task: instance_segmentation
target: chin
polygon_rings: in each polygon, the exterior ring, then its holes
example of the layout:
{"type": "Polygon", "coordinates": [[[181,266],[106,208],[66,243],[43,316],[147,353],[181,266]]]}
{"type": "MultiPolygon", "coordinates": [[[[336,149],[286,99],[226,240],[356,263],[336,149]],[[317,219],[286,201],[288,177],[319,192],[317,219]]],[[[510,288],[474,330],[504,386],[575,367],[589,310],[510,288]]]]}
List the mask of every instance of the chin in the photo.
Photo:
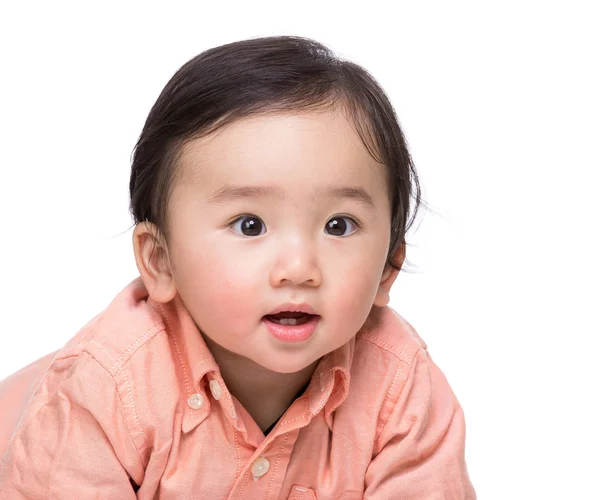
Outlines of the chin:
{"type": "Polygon", "coordinates": [[[291,374],[299,372],[305,369],[315,361],[303,362],[299,360],[295,363],[288,360],[285,362],[275,363],[269,362],[264,363],[258,362],[262,367],[273,372],[281,374],[291,374]]]}

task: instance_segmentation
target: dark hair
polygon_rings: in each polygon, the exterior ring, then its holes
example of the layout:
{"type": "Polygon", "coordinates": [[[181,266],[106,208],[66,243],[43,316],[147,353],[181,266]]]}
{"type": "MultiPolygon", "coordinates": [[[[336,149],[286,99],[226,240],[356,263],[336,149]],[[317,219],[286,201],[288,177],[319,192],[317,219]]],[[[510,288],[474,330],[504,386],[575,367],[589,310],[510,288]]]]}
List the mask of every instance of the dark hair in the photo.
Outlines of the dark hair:
{"type": "Polygon", "coordinates": [[[393,260],[393,254],[405,241],[405,234],[414,221],[422,201],[418,177],[394,110],[384,91],[373,77],[361,66],[338,57],[327,47],[311,39],[295,36],[271,36],[234,42],[204,51],[183,65],[167,83],[150,112],[134,149],[130,181],[130,211],[136,224],[143,221],[153,222],[159,232],[158,236],[168,243],[167,210],[172,189],[180,176],[178,161],[183,145],[189,141],[205,136],[236,120],[253,114],[326,110],[341,105],[352,121],[364,145],[375,160],[386,166],[392,212],[390,245],[386,262],[396,269],[401,269],[393,260]],[[414,213],[409,220],[411,194],[415,199],[414,213]]]}

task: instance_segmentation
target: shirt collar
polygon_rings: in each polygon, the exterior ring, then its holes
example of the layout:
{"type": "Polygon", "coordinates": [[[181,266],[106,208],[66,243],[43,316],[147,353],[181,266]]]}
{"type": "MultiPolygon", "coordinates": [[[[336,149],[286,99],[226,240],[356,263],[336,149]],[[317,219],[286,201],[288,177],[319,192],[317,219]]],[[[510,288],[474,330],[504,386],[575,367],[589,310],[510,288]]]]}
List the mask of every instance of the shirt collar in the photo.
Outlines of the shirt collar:
{"type": "Polygon", "coordinates": [[[179,295],[176,295],[174,299],[167,303],[157,303],[148,297],[148,304],[159,312],[162,317],[169,334],[174,338],[176,352],[185,374],[186,389],[191,391],[190,395],[198,391],[206,374],[219,371],[217,363],[206,345],[198,328],[179,295]]]}
{"type": "Polygon", "coordinates": [[[350,378],[350,367],[353,355],[355,342],[355,338],[353,336],[348,342],[322,358],[313,375],[308,390],[308,409],[312,416],[317,415],[323,409],[328,426],[332,429],[332,414],[346,398],[349,392],[350,378]]]}
{"type": "MultiPolygon", "coordinates": [[[[185,305],[178,294],[169,303],[158,303],[148,297],[146,303],[161,316],[167,332],[173,343],[176,368],[183,385],[182,391],[185,398],[182,425],[182,431],[186,433],[192,430],[208,417],[211,407],[210,399],[207,395],[207,391],[208,379],[221,379],[217,363],[205,343],[198,328],[185,305]],[[193,409],[188,404],[189,398],[200,393],[203,403],[199,409],[193,409]]],[[[228,395],[229,414],[235,421],[236,417],[233,402],[228,395]]]]}

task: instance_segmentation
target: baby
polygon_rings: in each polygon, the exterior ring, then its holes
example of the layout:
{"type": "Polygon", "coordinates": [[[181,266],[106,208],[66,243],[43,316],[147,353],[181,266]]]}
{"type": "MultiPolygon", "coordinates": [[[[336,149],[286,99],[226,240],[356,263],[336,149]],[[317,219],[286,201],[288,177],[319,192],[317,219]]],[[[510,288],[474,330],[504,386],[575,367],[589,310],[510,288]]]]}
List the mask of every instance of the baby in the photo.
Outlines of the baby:
{"type": "Polygon", "coordinates": [[[463,412],[444,375],[433,362],[423,341],[407,321],[387,305],[392,286],[404,262],[411,196],[421,202],[417,176],[392,105],[373,77],[358,65],[338,59],[328,48],[308,38],[285,36],[245,40],[207,50],[183,65],[167,84],[151,110],[135,148],[130,181],[131,211],[134,218],[133,247],[139,276],[60,349],[0,382],[0,499],[162,499],[377,500],[475,499],[464,458],[465,424],[463,412]]]}

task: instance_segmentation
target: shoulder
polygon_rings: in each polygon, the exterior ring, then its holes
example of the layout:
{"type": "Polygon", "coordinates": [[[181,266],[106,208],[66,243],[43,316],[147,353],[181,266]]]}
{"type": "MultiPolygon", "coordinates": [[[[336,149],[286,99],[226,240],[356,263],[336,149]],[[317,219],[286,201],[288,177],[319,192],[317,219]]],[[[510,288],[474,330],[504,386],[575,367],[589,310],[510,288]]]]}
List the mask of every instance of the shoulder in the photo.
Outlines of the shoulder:
{"type": "Polygon", "coordinates": [[[158,343],[166,334],[165,325],[161,318],[145,301],[141,302],[131,301],[132,285],[116,296],[110,304],[75,333],[62,348],[37,360],[0,382],[0,390],[11,390],[15,387],[26,387],[33,389],[53,383],[60,384],[71,378],[85,379],[87,377],[97,377],[99,372],[105,372],[108,376],[103,378],[108,381],[119,377],[119,373],[128,367],[136,357],[142,358],[153,341],[158,343]]]}
{"type": "Polygon", "coordinates": [[[406,388],[415,372],[416,365],[428,364],[427,345],[408,321],[390,307],[374,309],[368,320],[356,337],[351,369],[351,387],[349,404],[356,408],[363,408],[366,420],[372,421],[373,440],[377,439],[406,388]]]}
{"type": "MultiPolygon", "coordinates": [[[[0,393],[12,395],[10,400],[12,416],[10,422],[6,419],[0,422],[8,433],[25,414],[30,414],[58,397],[76,399],[79,405],[91,408],[99,407],[97,413],[121,415],[138,449],[142,450],[148,446],[148,428],[158,425],[157,414],[163,420],[169,420],[177,398],[177,376],[169,336],[162,317],[144,300],[137,295],[142,292],[136,280],[119,293],[106,308],[88,322],[58,351],[41,359],[0,383],[0,393]],[[27,394],[21,392],[22,387],[27,387],[27,394]],[[174,399],[172,405],[165,399],[174,399]],[[16,392],[24,395],[18,398],[16,392]],[[162,399],[155,396],[162,394],[162,399]]],[[[3,433],[0,428],[0,446],[3,433]]]]}
{"type": "Polygon", "coordinates": [[[133,358],[143,353],[151,343],[167,331],[160,315],[142,299],[145,292],[142,281],[138,279],[132,282],[113,299],[108,306],[83,327],[60,351],[58,358],[79,356],[83,353],[88,354],[112,376],[116,374],[128,364],[132,362],[133,358]]]}
{"type": "Polygon", "coordinates": [[[163,425],[170,429],[179,399],[179,379],[170,336],[163,318],[146,300],[147,293],[140,278],[131,283],[98,315],[89,323],[61,350],[58,358],[76,356],[78,366],[76,377],[83,381],[100,370],[108,375],[102,377],[108,389],[115,393],[114,401],[128,426],[131,437],[139,450],[147,449],[150,444],[149,433],[159,432],[163,425]]]}
{"type": "Polygon", "coordinates": [[[445,376],[429,355],[426,344],[408,322],[390,307],[380,310],[379,319],[366,327],[357,336],[356,344],[359,363],[362,369],[356,371],[357,379],[368,380],[369,386],[362,385],[364,392],[368,392],[368,401],[364,403],[373,407],[374,432],[368,435],[372,439],[371,458],[366,474],[366,497],[382,495],[387,498],[404,493],[412,498],[428,498],[436,492],[458,498],[475,498],[467,473],[464,456],[465,436],[465,421],[462,409],[445,376]],[[429,479],[424,483],[406,481],[407,471],[429,479]]]}
{"type": "Polygon", "coordinates": [[[389,357],[405,364],[412,364],[417,353],[421,350],[426,350],[427,346],[412,325],[391,307],[378,308],[374,307],[372,312],[364,326],[356,337],[355,356],[389,357]]]}

